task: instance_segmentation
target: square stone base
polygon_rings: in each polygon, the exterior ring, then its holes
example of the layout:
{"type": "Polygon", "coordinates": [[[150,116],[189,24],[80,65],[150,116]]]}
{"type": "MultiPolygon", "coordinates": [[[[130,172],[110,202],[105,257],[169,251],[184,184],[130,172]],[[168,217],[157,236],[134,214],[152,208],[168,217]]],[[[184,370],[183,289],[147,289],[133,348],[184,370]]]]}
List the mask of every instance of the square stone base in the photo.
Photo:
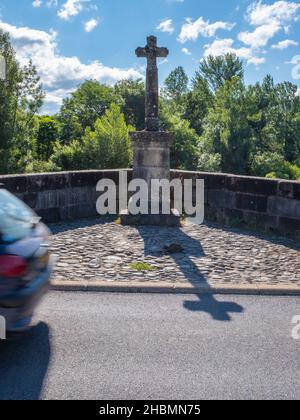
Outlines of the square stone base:
{"type": "Polygon", "coordinates": [[[179,213],[174,210],[172,210],[170,215],[154,215],[150,214],[146,215],[138,214],[140,215],[131,215],[128,211],[124,211],[120,216],[122,225],[136,226],[140,225],[141,226],[157,226],[178,227],[181,225],[180,221],[180,217],[179,213]]]}
{"type": "Polygon", "coordinates": [[[138,132],[130,133],[132,139],[133,149],[133,179],[144,179],[150,187],[151,180],[156,179],[162,180],[165,179],[170,179],[170,148],[174,139],[173,134],[166,132],[159,132],[142,131],[138,132]]]}

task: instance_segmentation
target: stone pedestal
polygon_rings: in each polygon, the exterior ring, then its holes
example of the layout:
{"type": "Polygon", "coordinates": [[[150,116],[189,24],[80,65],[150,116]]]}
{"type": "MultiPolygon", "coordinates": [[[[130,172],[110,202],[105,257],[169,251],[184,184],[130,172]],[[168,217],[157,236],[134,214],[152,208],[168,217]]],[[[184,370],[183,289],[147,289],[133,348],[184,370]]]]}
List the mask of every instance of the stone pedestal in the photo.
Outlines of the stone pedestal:
{"type": "MultiPolygon", "coordinates": [[[[130,134],[133,142],[134,157],[133,170],[133,179],[141,179],[145,180],[148,186],[149,195],[151,193],[151,180],[156,179],[161,180],[165,179],[170,180],[170,150],[173,140],[173,135],[167,132],[150,131],[135,132],[130,134]]],[[[154,215],[150,214],[151,208],[149,201],[149,215],[131,215],[128,211],[121,214],[121,223],[127,225],[148,225],[171,226],[180,226],[180,215],[172,209],[171,214],[166,215],[164,214],[154,215]]]]}
{"type": "Polygon", "coordinates": [[[133,168],[133,179],[137,178],[145,180],[150,187],[151,179],[170,179],[170,148],[173,142],[173,135],[167,132],[151,131],[142,131],[131,133],[131,136],[133,144],[134,155],[133,168]]]}

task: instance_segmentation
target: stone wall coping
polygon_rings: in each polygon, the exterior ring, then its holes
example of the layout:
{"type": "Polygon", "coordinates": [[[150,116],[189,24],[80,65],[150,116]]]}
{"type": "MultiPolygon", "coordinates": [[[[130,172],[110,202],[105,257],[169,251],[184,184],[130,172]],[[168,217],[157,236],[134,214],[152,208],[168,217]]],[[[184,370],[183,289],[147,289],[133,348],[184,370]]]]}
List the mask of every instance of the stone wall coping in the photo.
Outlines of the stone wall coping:
{"type": "Polygon", "coordinates": [[[54,176],[63,176],[71,174],[85,174],[85,173],[89,174],[106,173],[124,171],[132,171],[132,169],[124,168],[126,169],[116,169],[94,170],[89,170],[67,171],[55,172],[39,173],[17,174],[0,175],[0,180],[3,180],[11,178],[32,177],[54,176]]]}
{"type": "MultiPolygon", "coordinates": [[[[130,172],[133,170],[130,168],[124,168],[122,169],[91,170],[69,171],[56,172],[40,173],[16,174],[0,175],[0,182],[13,178],[40,177],[67,176],[71,174],[103,174],[115,173],[121,171],[125,171],[130,172]]],[[[212,172],[192,171],[171,169],[172,174],[180,173],[195,176],[217,177],[221,177],[243,179],[248,179],[252,180],[263,181],[267,183],[272,183],[272,182],[300,185],[300,181],[289,180],[281,179],[272,179],[261,177],[248,176],[226,173],[212,172]]]]}
{"type": "Polygon", "coordinates": [[[214,172],[191,171],[183,170],[178,169],[180,170],[171,169],[171,173],[178,173],[194,175],[209,176],[216,176],[220,177],[222,176],[228,178],[232,178],[249,179],[253,180],[269,182],[270,183],[274,182],[287,183],[300,185],[300,181],[282,179],[278,178],[271,178],[259,177],[242,175],[226,173],[214,172]]]}

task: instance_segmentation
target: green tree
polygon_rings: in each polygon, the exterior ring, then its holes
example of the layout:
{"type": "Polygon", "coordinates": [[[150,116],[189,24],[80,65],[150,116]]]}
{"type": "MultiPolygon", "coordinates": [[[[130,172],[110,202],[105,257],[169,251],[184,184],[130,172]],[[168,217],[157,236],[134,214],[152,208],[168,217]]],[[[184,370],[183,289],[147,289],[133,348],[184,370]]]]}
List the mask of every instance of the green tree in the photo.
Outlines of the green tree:
{"type": "Polygon", "coordinates": [[[285,160],[292,162],[296,160],[300,153],[299,127],[300,117],[300,98],[296,95],[297,87],[291,83],[285,82],[275,85],[272,77],[268,74],[262,84],[257,84],[248,88],[248,97],[251,103],[251,109],[249,109],[249,122],[253,130],[255,141],[255,153],[275,152],[283,156],[285,160]]]}
{"type": "Polygon", "coordinates": [[[0,82],[0,172],[4,173],[11,172],[21,172],[25,166],[32,153],[32,140],[35,127],[34,116],[40,109],[43,103],[44,94],[36,68],[31,61],[27,65],[22,68],[18,63],[16,59],[14,50],[11,45],[9,35],[0,30],[0,54],[4,57],[6,64],[6,80],[0,82]]]}
{"type": "Polygon", "coordinates": [[[221,170],[221,162],[222,158],[220,154],[218,153],[207,153],[203,147],[203,149],[200,147],[198,166],[197,168],[199,171],[210,172],[220,172],[221,170]]]}
{"type": "Polygon", "coordinates": [[[126,123],[133,126],[138,130],[143,130],[145,126],[145,87],[144,82],[140,79],[136,80],[130,79],[126,79],[119,82],[115,84],[115,90],[116,96],[120,98],[118,101],[121,105],[121,110],[125,117],[126,123]]]}
{"type": "Polygon", "coordinates": [[[276,134],[278,142],[282,143],[283,153],[285,160],[292,162],[296,160],[300,155],[300,140],[299,136],[300,128],[300,99],[297,95],[297,86],[289,82],[283,82],[276,85],[275,90],[276,99],[271,121],[274,126],[276,126],[276,134]]]}
{"type": "Polygon", "coordinates": [[[191,127],[201,136],[203,133],[203,127],[204,121],[208,113],[209,109],[213,106],[214,100],[214,96],[210,90],[207,80],[200,78],[196,78],[198,79],[193,81],[193,86],[192,91],[187,94],[185,100],[184,108],[183,117],[189,121],[191,127]]]}
{"type": "Polygon", "coordinates": [[[244,74],[243,63],[236,55],[231,53],[224,54],[226,55],[216,57],[211,55],[201,61],[199,69],[196,73],[194,80],[194,84],[198,82],[199,79],[206,79],[210,87],[213,92],[216,92],[224,85],[226,81],[230,81],[233,77],[237,77],[243,80],[244,74]]]}
{"type": "Polygon", "coordinates": [[[172,113],[168,107],[164,107],[162,110],[161,121],[162,119],[162,128],[174,134],[175,139],[171,149],[171,167],[186,170],[196,170],[198,166],[199,154],[199,145],[200,139],[195,130],[191,128],[189,122],[181,117],[178,113],[172,113]]]}
{"type": "Polygon", "coordinates": [[[124,116],[121,112],[119,106],[112,104],[105,114],[105,115],[95,121],[94,129],[87,128],[81,141],[75,140],[70,145],[64,146],[57,144],[52,160],[54,164],[65,170],[94,169],[127,168],[132,164],[132,148],[129,134],[134,128],[126,124],[124,116]]]}
{"type": "Polygon", "coordinates": [[[37,159],[43,161],[48,161],[53,153],[55,144],[58,140],[59,136],[59,125],[56,119],[52,117],[48,116],[43,116],[38,118],[38,127],[36,141],[36,151],[37,159]]]}
{"type": "Polygon", "coordinates": [[[37,173],[58,172],[62,170],[62,168],[58,166],[51,160],[47,161],[33,160],[32,161],[28,163],[25,169],[25,173],[30,173],[28,174],[37,173]]]}
{"type": "Polygon", "coordinates": [[[110,107],[111,104],[117,101],[117,99],[113,88],[93,80],[88,80],[81,84],[76,91],[71,94],[71,97],[64,99],[58,118],[58,119],[61,124],[61,139],[64,144],[76,139],[80,139],[87,127],[93,127],[97,119],[105,114],[106,110],[110,107]]]}
{"type": "Polygon", "coordinates": [[[42,106],[45,97],[45,93],[43,90],[41,80],[36,68],[30,59],[29,63],[22,68],[22,80],[19,86],[19,99],[21,107],[28,114],[28,118],[32,119],[35,114],[38,113],[42,106]]]}
{"type": "Polygon", "coordinates": [[[271,152],[267,152],[260,154],[256,155],[253,160],[251,170],[254,175],[259,176],[271,178],[275,178],[296,180],[300,180],[300,168],[296,166],[285,160],[283,156],[277,153],[271,152]]]}
{"type": "Polygon", "coordinates": [[[221,154],[222,160],[221,164],[223,172],[246,174],[248,173],[249,157],[251,152],[252,140],[252,131],[248,121],[248,109],[247,92],[242,80],[238,77],[234,77],[230,81],[226,81],[223,87],[220,88],[216,95],[214,106],[210,110],[206,120],[205,127],[201,142],[205,149],[211,153],[221,154]]]}
{"type": "Polygon", "coordinates": [[[12,142],[17,115],[18,99],[18,93],[19,85],[22,79],[21,70],[19,65],[16,60],[15,53],[11,45],[9,35],[0,29],[0,54],[4,57],[6,64],[6,80],[0,80],[0,173],[4,174],[8,172],[8,168],[10,157],[10,149],[12,142]]]}
{"type": "Polygon", "coordinates": [[[36,123],[35,116],[40,110],[43,104],[45,94],[42,87],[39,76],[35,67],[31,61],[21,69],[21,81],[18,87],[18,103],[16,111],[15,120],[13,127],[13,140],[11,148],[11,152],[12,158],[10,170],[15,171],[22,172],[33,157],[35,136],[36,132],[36,123]]]}
{"type": "Polygon", "coordinates": [[[178,66],[180,67],[175,68],[166,79],[164,83],[165,84],[164,93],[168,99],[172,99],[177,103],[179,103],[183,96],[183,95],[187,93],[189,80],[182,66],[178,66]]]}

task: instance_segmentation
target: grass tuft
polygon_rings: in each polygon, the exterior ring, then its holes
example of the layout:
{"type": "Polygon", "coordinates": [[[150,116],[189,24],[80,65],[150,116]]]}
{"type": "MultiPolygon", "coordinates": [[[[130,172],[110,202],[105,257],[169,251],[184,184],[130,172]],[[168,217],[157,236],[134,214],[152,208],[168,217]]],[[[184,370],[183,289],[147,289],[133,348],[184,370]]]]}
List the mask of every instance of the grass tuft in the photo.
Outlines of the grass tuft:
{"type": "Polygon", "coordinates": [[[136,262],[138,263],[134,263],[130,264],[130,268],[136,271],[142,272],[151,271],[155,271],[157,268],[149,264],[141,262],[136,262]]]}

